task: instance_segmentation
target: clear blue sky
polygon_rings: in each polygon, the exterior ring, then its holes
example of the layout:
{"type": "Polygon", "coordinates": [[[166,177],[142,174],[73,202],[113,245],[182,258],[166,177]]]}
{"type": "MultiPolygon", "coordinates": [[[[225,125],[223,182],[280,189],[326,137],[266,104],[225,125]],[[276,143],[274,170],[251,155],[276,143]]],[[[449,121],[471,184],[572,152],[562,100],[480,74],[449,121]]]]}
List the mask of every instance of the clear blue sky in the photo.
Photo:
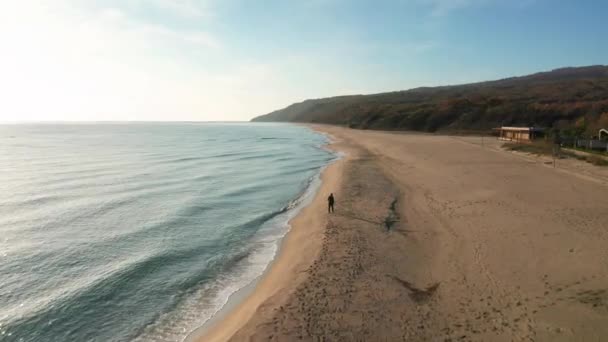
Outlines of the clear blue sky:
{"type": "Polygon", "coordinates": [[[304,99],[355,93],[369,93],[494,79],[570,66],[608,64],[607,23],[608,1],[492,0],[410,0],[376,1],[316,0],[304,1],[193,0],[23,0],[0,4],[0,39],[4,42],[0,59],[0,89],[6,100],[0,102],[0,121],[27,120],[245,120],[304,99]]]}

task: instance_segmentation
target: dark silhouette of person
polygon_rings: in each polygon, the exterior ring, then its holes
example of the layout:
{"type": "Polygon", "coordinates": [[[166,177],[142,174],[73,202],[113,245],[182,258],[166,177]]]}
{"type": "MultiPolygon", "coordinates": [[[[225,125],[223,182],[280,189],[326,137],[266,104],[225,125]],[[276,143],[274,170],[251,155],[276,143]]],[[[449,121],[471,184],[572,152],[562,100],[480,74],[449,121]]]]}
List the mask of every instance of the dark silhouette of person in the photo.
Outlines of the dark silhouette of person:
{"type": "Polygon", "coordinates": [[[335,200],[332,192],[328,198],[328,213],[330,213],[334,212],[334,202],[335,200]]]}

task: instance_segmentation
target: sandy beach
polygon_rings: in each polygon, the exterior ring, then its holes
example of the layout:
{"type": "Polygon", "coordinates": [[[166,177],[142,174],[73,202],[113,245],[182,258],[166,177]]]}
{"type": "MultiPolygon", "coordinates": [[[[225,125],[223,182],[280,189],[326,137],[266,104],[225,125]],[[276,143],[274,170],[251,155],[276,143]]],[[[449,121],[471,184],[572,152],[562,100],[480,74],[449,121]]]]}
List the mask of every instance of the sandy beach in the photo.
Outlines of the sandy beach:
{"type": "Polygon", "coordinates": [[[251,294],[201,337],[199,341],[339,341],[602,341],[608,336],[608,186],[608,171],[581,162],[561,161],[555,169],[541,158],[502,151],[497,141],[434,135],[353,130],[330,126],[313,126],[317,130],[331,134],[335,141],[330,148],[347,153],[346,157],[328,167],[322,175],[323,182],[315,199],[291,222],[292,228],[284,241],[279,255],[251,294]],[[336,195],[336,213],[326,214],[326,199],[331,191],[336,195]]]}

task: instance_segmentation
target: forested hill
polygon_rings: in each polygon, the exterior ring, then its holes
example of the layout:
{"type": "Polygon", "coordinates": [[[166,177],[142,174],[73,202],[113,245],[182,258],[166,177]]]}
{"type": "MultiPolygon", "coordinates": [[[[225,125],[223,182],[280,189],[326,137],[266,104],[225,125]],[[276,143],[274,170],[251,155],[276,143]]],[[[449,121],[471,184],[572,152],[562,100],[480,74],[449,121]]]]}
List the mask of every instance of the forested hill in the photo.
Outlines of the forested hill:
{"type": "Polygon", "coordinates": [[[590,66],[575,68],[566,68],[520,77],[464,85],[420,88],[402,91],[369,95],[357,95],[308,100],[255,118],[251,121],[268,121],[322,123],[345,125],[355,128],[369,129],[435,131],[440,130],[481,130],[503,125],[514,125],[570,128],[575,126],[582,130],[590,130],[608,119],[608,66],[590,66]]]}

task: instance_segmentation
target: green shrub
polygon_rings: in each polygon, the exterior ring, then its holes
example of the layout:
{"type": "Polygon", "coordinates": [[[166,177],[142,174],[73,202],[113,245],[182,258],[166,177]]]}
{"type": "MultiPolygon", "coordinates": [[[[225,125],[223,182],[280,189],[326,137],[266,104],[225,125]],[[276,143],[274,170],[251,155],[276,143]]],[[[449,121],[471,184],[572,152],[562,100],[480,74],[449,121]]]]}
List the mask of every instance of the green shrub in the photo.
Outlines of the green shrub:
{"type": "Polygon", "coordinates": [[[592,155],[594,156],[588,156],[586,159],[586,161],[594,165],[599,166],[608,166],[608,160],[605,159],[599,156],[592,155]]]}

